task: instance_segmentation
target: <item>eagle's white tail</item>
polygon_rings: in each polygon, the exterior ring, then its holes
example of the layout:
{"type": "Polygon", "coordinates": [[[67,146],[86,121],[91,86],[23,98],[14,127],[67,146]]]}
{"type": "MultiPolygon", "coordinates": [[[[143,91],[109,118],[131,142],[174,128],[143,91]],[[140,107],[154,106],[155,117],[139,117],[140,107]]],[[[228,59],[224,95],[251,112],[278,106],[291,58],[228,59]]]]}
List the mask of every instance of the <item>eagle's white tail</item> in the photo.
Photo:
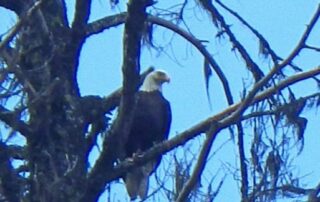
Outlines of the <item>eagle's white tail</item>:
{"type": "Polygon", "coordinates": [[[145,165],[140,167],[134,168],[128,172],[127,173],[125,177],[125,182],[126,188],[131,200],[134,200],[139,196],[141,200],[145,199],[147,197],[149,184],[149,177],[153,170],[154,170],[155,164],[154,162],[150,162],[145,165]]]}

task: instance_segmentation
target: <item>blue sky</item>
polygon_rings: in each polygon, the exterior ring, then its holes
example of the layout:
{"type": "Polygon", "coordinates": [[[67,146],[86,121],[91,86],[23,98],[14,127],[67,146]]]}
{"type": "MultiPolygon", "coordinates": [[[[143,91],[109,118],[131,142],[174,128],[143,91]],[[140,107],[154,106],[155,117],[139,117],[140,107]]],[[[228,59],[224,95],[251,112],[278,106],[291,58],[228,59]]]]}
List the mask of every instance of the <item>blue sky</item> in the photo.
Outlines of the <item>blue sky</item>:
{"type": "MultiPolygon", "coordinates": [[[[166,70],[171,76],[171,84],[164,86],[164,94],[172,104],[173,118],[171,136],[183,131],[207,117],[223,110],[227,105],[220,83],[215,75],[210,80],[210,94],[212,102],[212,109],[210,110],[206,95],[202,68],[203,64],[203,58],[198,51],[179,36],[160,27],[156,27],[155,42],[164,46],[164,51],[159,53],[144,46],[141,61],[142,71],[151,65],[166,70]]],[[[235,10],[266,38],[275,52],[282,57],[286,57],[297,43],[312,15],[315,11],[319,2],[315,0],[284,0],[280,1],[272,0],[266,1],[248,0],[224,1],[224,3],[235,10]]],[[[108,30],[98,35],[93,36],[87,40],[82,51],[78,75],[78,79],[82,95],[95,95],[106,96],[121,85],[122,43],[122,35],[123,27],[119,26],[108,30]]],[[[187,9],[185,18],[191,31],[197,38],[211,41],[205,45],[221,66],[227,77],[230,81],[230,85],[235,101],[239,101],[244,81],[250,83],[250,77],[239,55],[232,52],[227,38],[221,39],[215,39],[216,30],[208,20],[208,15],[191,2],[187,9]]],[[[314,186],[320,178],[320,161],[314,161],[313,157],[319,155],[317,147],[320,143],[320,138],[316,138],[319,130],[316,122],[319,121],[319,115],[312,111],[306,111],[303,116],[310,117],[305,140],[305,150],[294,160],[297,164],[296,171],[300,175],[310,174],[303,178],[307,186],[314,186]]],[[[241,24],[237,22],[234,18],[227,14],[224,19],[230,24],[232,30],[265,72],[271,67],[269,61],[258,55],[258,40],[241,24]]],[[[226,165],[237,166],[237,152],[235,144],[230,141],[216,155],[212,157],[205,171],[205,178],[216,173],[221,168],[226,169],[226,165]]],[[[111,10],[108,0],[93,0],[92,14],[90,21],[125,10],[125,3],[121,3],[117,8],[111,10]]],[[[234,201],[238,199],[239,193],[238,187],[234,182],[232,174],[228,172],[227,181],[216,201],[234,201]]],[[[319,65],[319,55],[308,51],[299,56],[295,62],[303,69],[307,70],[319,65]]],[[[2,20],[0,27],[0,34],[13,25],[15,21],[14,16],[0,8],[0,16],[2,20]]],[[[316,86],[311,81],[306,85],[296,85],[295,90],[303,95],[310,90],[315,90],[316,86]]],[[[231,137],[227,132],[222,132],[219,136],[213,147],[218,148],[231,137]]],[[[311,45],[319,45],[320,24],[318,23],[310,41],[311,45]]],[[[169,8],[172,1],[159,1],[156,7],[169,8]]],[[[71,22],[74,0],[68,2],[69,18],[71,22]]],[[[201,137],[193,142],[192,152],[196,154],[201,137]]],[[[124,192],[123,186],[119,185],[116,190],[124,192]]],[[[118,199],[122,199],[122,194],[115,197],[118,199]]],[[[290,70],[286,70],[288,74],[293,72],[290,70]]],[[[250,136],[250,129],[246,135],[250,136]]]]}

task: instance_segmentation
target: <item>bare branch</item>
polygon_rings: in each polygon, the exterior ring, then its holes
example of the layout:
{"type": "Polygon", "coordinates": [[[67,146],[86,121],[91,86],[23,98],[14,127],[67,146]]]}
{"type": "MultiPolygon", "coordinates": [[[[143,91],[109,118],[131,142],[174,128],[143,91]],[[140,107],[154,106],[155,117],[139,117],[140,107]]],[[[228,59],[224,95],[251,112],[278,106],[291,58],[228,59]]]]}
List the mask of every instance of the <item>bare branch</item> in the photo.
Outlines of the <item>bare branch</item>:
{"type": "MultiPolygon", "coordinates": [[[[256,94],[263,86],[267,84],[269,80],[283,68],[292,62],[293,59],[298,55],[301,50],[305,45],[305,43],[308,38],[320,15],[320,4],[316,12],[312,18],[310,23],[304,33],[301,39],[296,47],[288,57],[288,58],[284,60],[281,64],[274,66],[269,73],[258,82],[255,84],[253,88],[246,97],[242,103],[242,106],[239,107],[235,113],[235,116],[241,116],[241,115],[246,109],[254,98],[256,94]]],[[[316,68],[315,70],[319,69],[320,68],[316,68]]]]}
{"type": "Polygon", "coordinates": [[[305,48],[310,49],[315,51],[320,52],[320,48],[318,47],[307,45],[305,45],[305,48]]]}
{"type": "Polygon", "coordinates": [[[255,35],[259,39],[262,44],[264,49],[266,49],[268,54],[270,54],[271,57],[275,65],[276,64],[277,64],[280,58],[271,48],[268,42],[264,37],[262,34],[261,34],[255,29],[244,19],[237,13],[228,7],[219,0],[216,0],[217,3],[226,10],[239,20],[242,23],[255,35]]]}
{"type": "Polygon", "coordinates": [[[26,137],[28,137],[31,135],[32,131],[29,125],[28,125],[17,117],[15,112],[13,112],[7,109],[2,106],[0,106],[0,120],[7,124],[9,126],[13,129],[19,132],[26,137]]]}
{"type": "MultiPolygon", "coordinates": [[[[206,59],[217,75],[221,81],[226,95],[227,100],[229,105],[233,104],[233,100],[231,92],[228,81],[225,76],[218,64],[207,50],[200,40],[199,40],[192,35],[175,24],[169,21],[152,15],[148,15],[148,21],[171,30],[184,38],[197,48],[199,51],[206,59]]],[[[127,13],[122,13],[113,16],[109,16],[102,19],[89,24],[86,28],[87,37],[93,34],[99,33],[106,29],[123,24],[127,13]]]]}
{"type": "Polygon", "coordinates": [[[217,21],[223,29],[223,30],[228,36],[231,42],[238,51],[246,63],[246,65],[253,75],[254,78],[256,82],[260,80],[264,75],[262,71],[258,66],[253,60],[239,41],[237,40],[235,36],[232,32],[229,25],[228,26],[223,17],[219,12],[213,5],[210,0],[199,0],[199,1],[204,8],[205,9],[211,14],[213,20],[217,21]]]}
{"type": "Polygon", "coordinates": [[[100,33],[107,29],[120,25],[124,23],[127,16],[127,12],[123,12],[123,13],[118,14],[105,17],[101,19],[88,24],[85,28],[86,37],[88,37],[92,35],[100,33]]]}
{"type": "Polygon", "coordinates": [[[320,4],[319,4],[317,9],[306,29],[303,34],[300,40],[297,45],[288,57],[281,63],[277,69],[280,69],[291,63],[300,52],[306,45],[306,42],[309,37],[309,36],[318,20],[320,15],[320,4]]]}
{"type": "Polygon", "coordinates": [[[202,44],[200,40],[196,39],[193,35],[187,32],[181,28],[171,22],[168,21],[154,16],[149,15],[148,20],[153,23],[164,27],[173,31],[178,34],[184,38],[197,48],[199,51],[205,58],[216,73],[222,83],[226,96],[229,105],[233,104],[233,100],[231,92],[228,81],[225,76],[223,72],[217,63],[212,56],[202,44]]]}
{"type": "Polygon", "coordinates": [[[77,0],[76,2],[75,9],[74,22],[73,20],[72,27],[74,29],[83,29],[82,27],[86,24],[89,18],[90,13],[91,5],[92,0],[87,0],[85,1],[81,0],[77,0]]]}
{"type": "MultiPolygon", "coordinates": [[[[105,109],[105,113],[109,112],[113,110],[119,105],[122,92],[122,88],[120,88],[114,91],[106,97],[103,100],[103,108],[105,109]]],[[[153,71],[154,71],[154,67],[149,67],[147,70],[142,73],[140,77],[140,81],[139,86],[143,83],[143,81],[147,75],[153,71]]]]}

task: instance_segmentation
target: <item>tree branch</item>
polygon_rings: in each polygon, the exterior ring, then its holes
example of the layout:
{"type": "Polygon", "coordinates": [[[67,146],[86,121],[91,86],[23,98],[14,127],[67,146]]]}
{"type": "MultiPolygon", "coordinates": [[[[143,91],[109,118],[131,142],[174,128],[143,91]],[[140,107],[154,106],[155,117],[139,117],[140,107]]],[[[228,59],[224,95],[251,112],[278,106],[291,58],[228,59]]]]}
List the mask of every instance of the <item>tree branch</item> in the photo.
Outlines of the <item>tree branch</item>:
{"type": "Polygon", "coordinates": [[[320,197],[318,196],[320,192],[320,183],[318,183],[318,185],[311,191],[310,192],[308,197],[308,201],[311,202],[316,202],[320,200],[320,197]]]}
{"type": "Polygon", "coordinates": [[[315,25],[319,18],[320,14],[320,4],[319,4],[317,9],[306,29],[303,34],[300,40],[297,45],[288,57],[279,65],[278,69],[280,69],[291,63],[294,59],[300,52],[302,49],[306,47],[306,42],[315,25]]]}
{"type": "MultiPolygon", "coordinates": [[[[317,10],[313,17],[312,18],[310,23],[302,36],[302,37],[298,44],[292,52],[288,57],[288,58],[284,60],[281,64],[274,66],[269,73],[258,82],[255,84],[253,88],[246,97],[243,101],[240,107],[234,112],[236,117],[237,116],[241,116],[246,109],[250,104],[254,98],[256,94],[263,86],[267,84],[272,77],[278,72],[293,61],[293,60],[299,53],[304,46],[306,41],[308,38],[320,15],[320,5],[319,5],[317,10]]],[[[319,69],[319,67],[315,69],[315,70],[319,69]]],[[[307,73],[309,72],[304,72],[307,73]]]]}
{"type": "Polygon", "coordinates": [[[266,40],[262,34],[261,34],[255,29],[245,20],[237,13],[228,7],[219,0],[216,0],[217,4],[218,4],[223,8],[233,15],[235,17],[249,29],[260,41],[260,43],[262,43],[263,48],[266,49],[268,54],[270,54],[272,61],[273,59],[274,64],[277,64],[280,57],[271,49],[270,45],[267,40],[266,40]]]}
{"type": "Polygon", "coordinates": [[[196,39],[193,35],[187,32],[178,26],[174,24],[173,23],[158,17],[149,15],[148,20],[153,23],[171,30],[184,38],[197,48],[199,51],[205,58],[216,73],[221,82],[225,92],[228,103],[230,105],[234,103],[229,85],[228,81],[225,76],[223,72],[217,63],[212,56],[203,45],[200,40],[196,39]]]}
{"type": "Polygon", "coordinates": [[[26,137],[30,137],[32,130],[27,124],[19,119],[16,115],[16,113],[11,111],[7,109],[2,106],[0,106],[0,120],[2,121],[13,129],[21,133],[22,135],[26,137]]]}
{"type": "Polygon", "coordinates": [[[118,14],[105,17],[99,20],[89,23],[85,28],[86,37],[103,32],[104,30],[109,29],[113,27],[115,27],[124,23],[127,16],[127,12],[123,12],[123,13],[118,14]]]}
{"type": "Polygon", "coordinates": [[[23,0],[0,0],[0,6],[10,10],[13,11],[19,15],[19,14],[23,12],[24,4],[25,1],[23,0]]]}
{"type": "Polygon", "coordinates": [[[91,5],[92,0],[87,0],[85,1],[81,0],[77,0],[76,2],[75,9],[74,20],[72,24],[72,28],[75,29],[80,29],[82,30],[84,25],[86,24],[89,18],[90,13],[91,5]]]}
{"type": "MultiPolygon", "coordinates": [[[[216,73],[221,82],[225,92],[228,103],[230,105],[234,103],[228,81],[225,76],[218,64],[207,50],[200,40],[197,39],[192,35],[173,23],[164,19],[154,16],[148,14],[148,21],[154,24],[167,28],[183,37],[198,49],[200,53],[204,56],[209,63],[211,67],[216,73]]],[[[99,20],[91,23],[85,28],[86,30],[87,37],[93,34],[96,34],[101,32],[112,27],[117,26],[123,23],[126,17],[127,13],[122,13],[113,16],[109,16],[99,20]]]]}
{"type": "MultiPolygon", "coordinates": [[[[105,111],[105,113],[107,113],[113,110],[119,105],[121,96],[122,94],[122,88],[120,88],[114,91],[109,95],[107,97],[103,98],[103,107],[105,111]]],[[[139,86],[142,84],[146,76],[153,71],[154,71],[155,68],[154,67],[150,67],[140,75],[140,81],[139,86]]]]}
{"type": "Polygon", "coordinates": [[[224,32],[228,35],[230,41],[233,45],[239,52],[241,56],[244,60],[249,70],[253,75],[254,78],[256,82],[260,80],[264,75],[264,74],[257,64],[256,64],[250,56],[242,45],[236,38],[232,32],[229,25],[228,26],[223,17],[219,12],[213,5],[210,0],[199,0],[199,1],[205,10],[206,10],[210,13],[212,18],[214,22],[218,21],[220,26],[222,27],[224,32]]]}

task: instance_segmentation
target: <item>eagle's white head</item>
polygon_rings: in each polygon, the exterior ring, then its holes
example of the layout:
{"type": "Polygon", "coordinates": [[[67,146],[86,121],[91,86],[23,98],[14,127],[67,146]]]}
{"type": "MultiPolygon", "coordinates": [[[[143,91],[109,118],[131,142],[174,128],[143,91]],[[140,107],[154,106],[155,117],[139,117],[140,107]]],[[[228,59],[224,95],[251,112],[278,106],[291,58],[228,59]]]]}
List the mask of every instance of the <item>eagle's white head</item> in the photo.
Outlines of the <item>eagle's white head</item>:
{"type": "Polygon", "coordinates": [[[166,72],[162,70],[156,70],[147,75],[140,89],[142,91],[144,91],[149,92],[158,90],[158,91],[162,92],[162,84],[166,82],[170,83],[170,78],[166,72]]]}

